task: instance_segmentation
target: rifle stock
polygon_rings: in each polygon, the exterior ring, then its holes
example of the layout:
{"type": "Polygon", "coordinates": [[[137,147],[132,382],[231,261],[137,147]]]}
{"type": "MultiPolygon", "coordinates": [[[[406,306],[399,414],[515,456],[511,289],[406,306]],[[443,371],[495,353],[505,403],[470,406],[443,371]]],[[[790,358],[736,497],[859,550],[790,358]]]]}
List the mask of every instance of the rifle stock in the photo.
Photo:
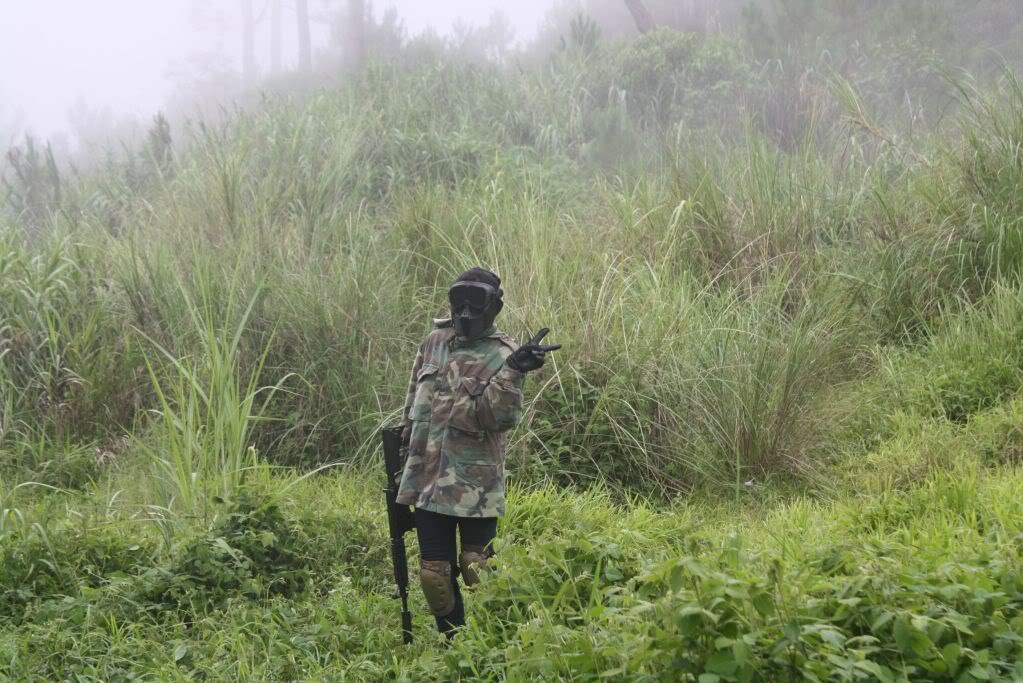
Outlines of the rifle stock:
{"type": "Polygon", "coordinates": [[[398,425],[386,427],[381,430],[386,475],[386,485],[384,492],[386,501],[389,529],[391,554],[395,580],[402,603],[402,628],[403,642],[407,644],[412,642],[412,621],[408,603],[408,563],[404,539],[404,534],[414,529],[415,525],[413,513],[408,506],[397,503],[398,484],[404,464],[401,452],[401,439],[402,427],[398,425]]]}

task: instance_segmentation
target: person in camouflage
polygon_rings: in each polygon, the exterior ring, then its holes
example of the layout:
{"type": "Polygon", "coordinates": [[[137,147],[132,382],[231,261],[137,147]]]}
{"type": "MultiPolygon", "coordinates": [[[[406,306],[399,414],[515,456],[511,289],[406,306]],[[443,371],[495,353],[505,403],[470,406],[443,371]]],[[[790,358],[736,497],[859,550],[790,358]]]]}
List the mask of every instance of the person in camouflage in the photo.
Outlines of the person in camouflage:
{"type": "Polygon", "coordinates": [[[460,572],[467,586],[479,581],[478,571],[487,567],[498,519],[505,511],[504,463],[507,432],[516,426],[522,417],[522,387],[526,373],[544,366],[545,354],[561,345],[539,345],[547,329],[522,346],[496,328],[494,322],[503,305],[499,276],[489,271],[477,267],[460,275],[448,292],[452,318],[435,320],[435,329],[418,348],[403,414],[403,441],[408,451],[396,502],[414,506],[421,561],[420,582],[440,631],[452,636],[454,628],[464,624],[464,607],[457,579],[460,572]],[[461,554],[456,554],[456,529],[461,541],[461,554]]]}

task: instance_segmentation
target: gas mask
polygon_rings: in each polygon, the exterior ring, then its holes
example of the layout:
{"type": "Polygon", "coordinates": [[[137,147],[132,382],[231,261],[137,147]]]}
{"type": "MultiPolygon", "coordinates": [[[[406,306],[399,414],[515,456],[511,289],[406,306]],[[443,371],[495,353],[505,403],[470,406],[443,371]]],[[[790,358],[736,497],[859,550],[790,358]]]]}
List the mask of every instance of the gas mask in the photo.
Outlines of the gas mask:
{"type": "Polygon", "coordinates": [[[454,330],[459,337],[471,339],[479,337],[493,326],[495,318],[502,308],[501,291],[485,283],[472,281],[456,281],[449,290],[448,294],[454,330]]]}

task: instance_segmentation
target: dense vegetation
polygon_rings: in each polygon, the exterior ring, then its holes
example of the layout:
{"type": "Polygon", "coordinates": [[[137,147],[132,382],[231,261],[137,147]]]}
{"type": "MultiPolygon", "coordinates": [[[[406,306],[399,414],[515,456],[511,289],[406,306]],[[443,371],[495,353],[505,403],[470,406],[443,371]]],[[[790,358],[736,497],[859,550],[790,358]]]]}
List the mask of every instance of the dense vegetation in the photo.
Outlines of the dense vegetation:
{"type": "Polygon", "coordinates": [[[337,88],[273,97],[218,121],[173,129],[159,117],[143,148],[112,156],[103,168],[71,174],[32,142],[10,151],[0,223],[0,671],[10,679],[127,680],[700,680],[1023,680],[1023,470],[1023,93],[1010,62],[994,68],[980,51],[959,50],[1001,7],[951,24],[863,7],[878,48],[840,31],[843,2],[782,32],[784,12],[737,13],[733,31],[685,34],[666,27],[628,43],[605,40],[598,23],[578,17],[565,30],[564,45],[537,66],[482,65],[416,41],[337,88]],[[417,645],[400,651],[387,554],[375,430],[398,411],[416,344],[443,307],[452,275],[478,263],[499,271],[507,294],[502,327],[518,337],[547,324],[564,348],[529,383],[527,417],[512,437],[510,514],[501,524],[497,572],[469,596],[470,625],[450,648],[441,645],[420,616],[417,645]]]}

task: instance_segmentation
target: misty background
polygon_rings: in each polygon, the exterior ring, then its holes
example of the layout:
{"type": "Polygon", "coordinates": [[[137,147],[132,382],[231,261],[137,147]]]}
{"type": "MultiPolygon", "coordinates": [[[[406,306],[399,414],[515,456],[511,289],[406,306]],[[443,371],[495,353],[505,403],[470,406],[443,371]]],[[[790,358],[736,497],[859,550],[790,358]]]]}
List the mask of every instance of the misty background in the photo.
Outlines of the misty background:
{"type": "MultiPolygon", "coordinates": [[[[204,85],[228,86],[223,92],[231,93],[247,85],[246,78],[265,79],[300,69],[299,18],[296,0],[187,0],[146,0],[98,0],[86,4],[72,0],[47,0],[40,2],[5,2],[0,5],[0,141],[5,148],[27,133],[51,141],[62,150],[78,149],[90,136],[113,133],[136,136],[159,109],[187,108],[190,98],[202,94],[204,85]],[[244,8],[248,5],[253,14],[252,74],[244,74],[244,8]]],[[[408,36],[427,34],[449,37],[498,22],[511,43],[531,40],[550,4],[545,0],[525,0],[506,10],[499,0],[452,0],[428,3],[405,0],[365,5],[366,22],[391,21],[394,30],[408,36]]],[[[310,0],[306,5],[311,48],[315,61],[339,64],[339,26],[353,3],[310,0]]]]}
{"type": "MultiPolygon", "coordinates": [[[[898,3],[864,0],[818,3],[808,0],[650,0],[638,3],[619,0],[525,0],[511,4],[490,0],[446,0],[442,2],[345,0],[107,0],[83,3],[66,0],[0,3],[0,150],[46,144],[59,163],[73,158],[80,169],[142,142],[159,112],[176,132],[189,120],[216,121],[236,106],[248,107],[267,94],[297,95],[319,87],[332,87],[371,64],[391,62],[413,69],[428,62],[484,64],[509,69],[531,69],[586,40],[631,41],[641,34],[634,8],[642,7],[652,28],[666,26],[696,35],[740,36],[753,73],[768,76],[797,73],[794,82],[810,73],[834,69],[860,91],[874,92],[885,107],[906,105],[912,118],[940,116],[947,104],[936,97],[936,70],[962,67],[977,77],[996,72],[1002,62],[1019,65],[1020,17],[1016,0],[910,0],[898,3]]],[[[797,116],[791,111],[777,111],[777,118],[797,116]]],[[[0,158],[0,170],[12,160],[0,158]]]]}
{"type": "MultiPolygon", "coordinates": [[[[189,100],[213,84],[229,93],[246,86],[246,78],[264,79],[300,69],[298,4],[295,0],[146,0],[96,0],[87,4],[71,0],[46,0],[31,3],[7,1],[0,3],[0,141],[5,149],[26,133],[52,141],[59,149],[76,149],[92,135],[115,132],[136,136],[158,110],[188,108],[189,100]],[[245,74],[245,6],[251,10],[252,36],[250,73],[245,74]]],[[[393,30],[407,36],[429,33],[450,38],[489,25],[501,25],[509,44],[530,41],[550,6],[549,0],[525,0],[512,5],[496,0],[451,0],[427,3],[410,0],[365,4],[367,23],[391,22],[393,30]]],[[[355,3],[326,0],[309,0],[306,4],[311,51],[316,65],[339,65],[340,26],[355,3]]]]}

